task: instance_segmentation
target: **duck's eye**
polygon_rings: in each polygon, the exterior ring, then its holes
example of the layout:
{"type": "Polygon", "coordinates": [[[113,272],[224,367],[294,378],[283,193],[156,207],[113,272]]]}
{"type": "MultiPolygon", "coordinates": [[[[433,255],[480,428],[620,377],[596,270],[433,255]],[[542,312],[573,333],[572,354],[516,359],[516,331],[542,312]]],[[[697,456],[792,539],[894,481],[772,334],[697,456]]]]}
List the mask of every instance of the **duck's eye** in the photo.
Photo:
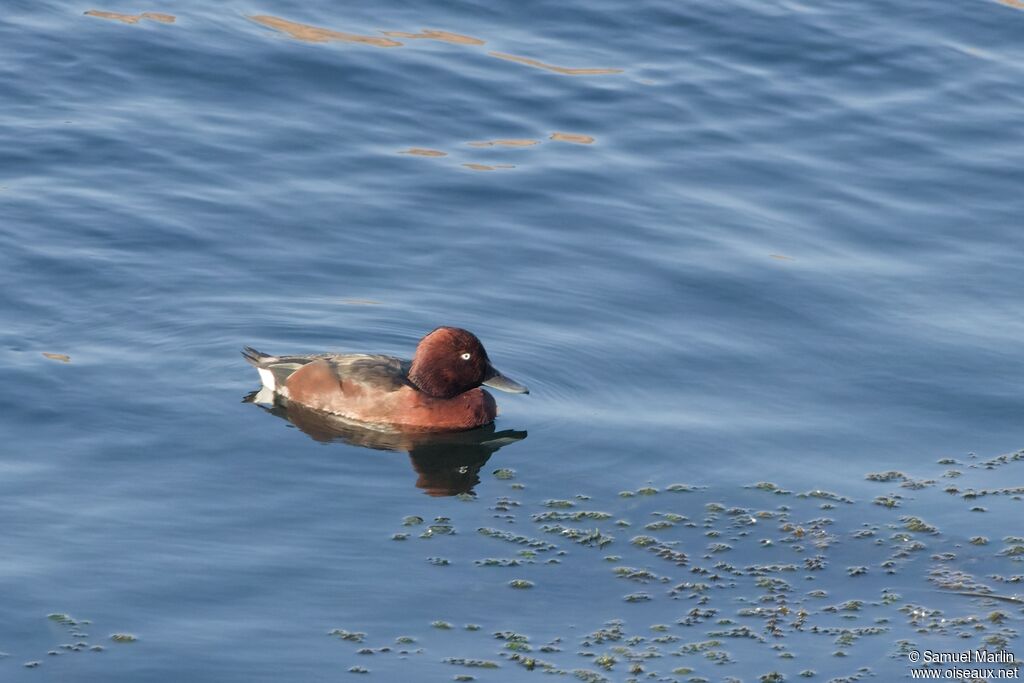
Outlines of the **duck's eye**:
{"type": "Polygon", "coordinates": [[[461,359],[466,361],[470,360],[471,356],[470,352],[465,352],[460,355],[461,359]]]}

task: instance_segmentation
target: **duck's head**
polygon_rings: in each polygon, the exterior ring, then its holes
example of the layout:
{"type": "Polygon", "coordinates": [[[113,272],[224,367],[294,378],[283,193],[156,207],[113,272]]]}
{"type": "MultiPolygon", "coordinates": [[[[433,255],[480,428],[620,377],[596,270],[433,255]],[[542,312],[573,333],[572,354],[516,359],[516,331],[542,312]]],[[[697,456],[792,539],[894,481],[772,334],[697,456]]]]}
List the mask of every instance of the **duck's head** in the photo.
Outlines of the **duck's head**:
{"type": "Polygon", "coordinates": [[[476,336],[467,330],[451,327],[439,327],[422,338],[417,347],[408,376],[411,382],[421,391],[435,398],[452,398],[464,392],[482,385],[511,393],[530,393],[526,387],[502,375],[490,362],[484,347],[476,336]]]}

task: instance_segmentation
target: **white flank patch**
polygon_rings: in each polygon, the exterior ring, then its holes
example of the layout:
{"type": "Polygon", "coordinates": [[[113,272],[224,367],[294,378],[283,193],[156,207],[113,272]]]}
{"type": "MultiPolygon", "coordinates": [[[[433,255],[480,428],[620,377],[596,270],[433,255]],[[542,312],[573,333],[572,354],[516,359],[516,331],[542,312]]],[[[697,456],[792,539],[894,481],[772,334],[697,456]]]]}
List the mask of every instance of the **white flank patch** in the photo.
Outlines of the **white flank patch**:
{"type": "Polygon", "coordinates": [[[275,379],[273,374],[269,369],[257,368],[259,374],[262,382],[265,388],[271,391],[275,391],[275,379]]]}

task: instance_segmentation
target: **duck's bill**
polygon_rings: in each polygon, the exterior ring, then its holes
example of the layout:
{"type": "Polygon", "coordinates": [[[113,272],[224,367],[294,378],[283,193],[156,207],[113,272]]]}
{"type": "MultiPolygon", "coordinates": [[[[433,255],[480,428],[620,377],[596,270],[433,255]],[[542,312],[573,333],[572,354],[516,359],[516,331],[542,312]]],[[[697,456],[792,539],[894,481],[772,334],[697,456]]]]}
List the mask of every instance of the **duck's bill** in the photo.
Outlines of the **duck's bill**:
{"type": "Polygon", "coordinates": [[[525,386],[503,375],[488,363],[487,373],[483,385],[501,391],[512,393],[529,394],[529,389],[525,386]]]}

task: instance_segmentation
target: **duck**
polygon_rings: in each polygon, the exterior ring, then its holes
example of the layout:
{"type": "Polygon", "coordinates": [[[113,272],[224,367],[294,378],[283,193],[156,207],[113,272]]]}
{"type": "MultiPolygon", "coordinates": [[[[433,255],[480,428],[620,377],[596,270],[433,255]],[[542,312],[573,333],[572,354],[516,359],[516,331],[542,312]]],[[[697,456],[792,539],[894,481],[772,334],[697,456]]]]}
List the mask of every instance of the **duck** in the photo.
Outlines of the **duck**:
{"type": "Polygon", "coordinates": [[[492,364],[482,343],[473,333],[461,328],[441,326],[420,338],[411,361],[388,355],[353,353],[273,356],[245,346],[241,354],[259,373],[264,392],[279,400],[337,416],[368,427],[391,431],[442,432],[469,430],[492,423],[497,415],[497,402],[484,387],[511,393],[529,394],[528,388],[498,371],[492,364]]]}

